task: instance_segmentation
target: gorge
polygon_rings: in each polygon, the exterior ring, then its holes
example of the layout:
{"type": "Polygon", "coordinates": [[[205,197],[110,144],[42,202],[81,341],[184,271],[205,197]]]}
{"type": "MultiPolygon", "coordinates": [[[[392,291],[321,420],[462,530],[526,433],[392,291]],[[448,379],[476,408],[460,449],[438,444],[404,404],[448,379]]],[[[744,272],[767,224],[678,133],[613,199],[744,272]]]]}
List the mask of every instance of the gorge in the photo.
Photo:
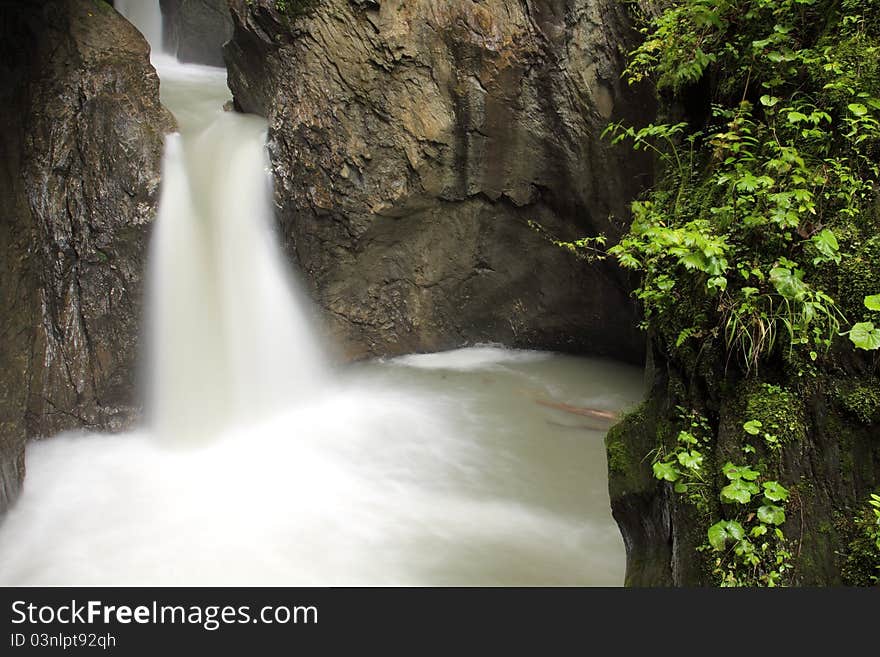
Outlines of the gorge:
{"type": "Polygon", "coordinates": [[[0,319],[0,578],[3,584],[583,585],[832,585],[876,582],[870,495],[880,484],[880,386],[867,323],[878,322],[877,215],[874,69],[861,59],[879,36],[869,16],[817,0],[755,4],[754,11],[704,21],[700,2],[628,3],[611,0],[120,0],[18,1],[1,6],[2,142],[8,157],[0,174],[0,295],[7,310],[0,319]],[[776,79],[764,62],[790,55],[792,81],[776,79]],[[742,572],[736,561],[750,549],[781,559],[772,567],[762,556],[742,572]],[[787,92],[814,83],[812,111],[787,92]],[[735,55],[754,47],[752,68],[744,76],[735,55]],[[829,52],[838,58],[818,73],[810,67],[829,52]],[[707,51],[680,45],[695,33],[707,51]],[[831,331],[814,331],[829,307],[831,331]],[[827,172],[845,171],[854,193],[827,172]],[[827,8],[826,33],[811,27],[827,8]],[[790,26],[761,45],[774,24],[790,26]],[[837,90],[861,84],[861,97],[837,90]]]}

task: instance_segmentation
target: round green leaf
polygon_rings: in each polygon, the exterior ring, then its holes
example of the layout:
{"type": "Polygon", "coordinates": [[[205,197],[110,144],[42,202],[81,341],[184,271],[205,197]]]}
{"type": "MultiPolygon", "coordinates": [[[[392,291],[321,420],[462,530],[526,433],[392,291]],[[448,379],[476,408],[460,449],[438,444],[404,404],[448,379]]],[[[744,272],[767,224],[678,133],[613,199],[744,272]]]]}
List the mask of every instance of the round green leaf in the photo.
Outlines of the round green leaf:
{"type": "Polygon", "coordinates": [[[744,538],[745,532],[741,524],[735,521],[720,520],[709,528],[707,534],[710,545],[717,551],[723,551],[728,540],[740,541],[744,538]]]}
{"type": "Polygon", "coordinates": [[[680,474],[673,464],[669,462],[655,462],[652,467],[655,478],[671,482],[675,482],[679,478],[680,474]]]}
{"type": "Polygon", "coordinates": [[[880,293],[875,295],[871,295],[864,298],[864,304],[869,310],[876,311],[880,311],[880,293]]]}
{"type": "Polygon", "coordinates": [[[758,435],[762,426],[762,422],[755,420],[751,420],[743,424],[743,428],[749,435],[758,435]]]}
{"type": "Polygon", "coordinates": [[[721,502],[736,502],[742,504],[748,504],[754,494],[759,492],[758,486],[752,482],[740,479],[736,479],[722,489],[720,493],[721,502]]]}
{"type": "Polygon", "coordinates": [[[765,505],[758,508],[757,517],[762,523],[774,525],[780,525],[785,522],[785,514],[783,509],[774,505],[765,505]]]}
{"type": "Polygon", "coordinates": [[[767,499],[774,502],[787,500],[789,496],[789,491],[783,486],[776,481],[768,481],[763,484],[764,494],[767,499]]]}
{"type": "Polygon", "coordinates": [[[679,463],[684,467],[693,470],[699,470],[703,460],[702,454],[696,450],[692,450],[687,452],[679,452],[677,456],[679,463]]]}
{"type": "Polygon", "coordinates": [[[765,535],[768,531],[766,525],[761,524],[756,526],[751,530],[750,535],[755,538],[765,535]]]}
{"type": "Polygon", "coordinates": [[[725,547],[729,535],[726,526],[728,521],[720,521],[709,528],[707,533],[710,545],[717,551],[723,551],[725,547]]]}
{"type": "Polygon", "coordinates": [[[856,348],[867,350],[875,350],[880,348],[880,329],[875,328],[873,322],[862,322],[854,325],[849,334],[849,338],[856,348]]]}

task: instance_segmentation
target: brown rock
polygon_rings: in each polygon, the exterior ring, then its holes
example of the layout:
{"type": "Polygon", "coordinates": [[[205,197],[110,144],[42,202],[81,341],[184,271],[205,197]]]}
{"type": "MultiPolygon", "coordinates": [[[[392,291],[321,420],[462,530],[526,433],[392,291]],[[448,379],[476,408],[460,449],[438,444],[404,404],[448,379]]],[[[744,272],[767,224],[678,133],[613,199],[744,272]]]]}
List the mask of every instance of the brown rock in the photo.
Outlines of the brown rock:
{"type": "Polygon", "coordinates": [[[2,100],[0,109],[3,167],[0,171],[0,202],[4,208],[0,239],[0,397],[0,510],[14,497],[23,474],[24,439],[79,427],[120,429],[139,412],[133,394],[147,233],[157,203],[163,135],[174,127],[173,117],[158,103],[158,79],[149,62],[149,48],[139,33],[106,3],[92,0],[25,1],[4,3],[0,8],[2,100]]]}
{"type": "Polygon", "coordinates": [[[538,221],[562,240],[605,232],[613,243],[625,226],[629,202],[649,179],[650,163],[610,148],[599,136],[609,120],[653,111],[650,95],[628,89],[619,78],[633,33],[622,4],[609,0],[490,0],[479,3],[462,0],[286,0],[229,0],[236,30],[225,50],[231,86],[239,109],[267,115],[280,221],[286,242],[328,315],[330,328],[351,356],[441,349],[489,339],[513,345],[599,353],[638,361],[643,351],[625,281],[608,262],[586,266],[540,236],[527,222],[538,221]]]}

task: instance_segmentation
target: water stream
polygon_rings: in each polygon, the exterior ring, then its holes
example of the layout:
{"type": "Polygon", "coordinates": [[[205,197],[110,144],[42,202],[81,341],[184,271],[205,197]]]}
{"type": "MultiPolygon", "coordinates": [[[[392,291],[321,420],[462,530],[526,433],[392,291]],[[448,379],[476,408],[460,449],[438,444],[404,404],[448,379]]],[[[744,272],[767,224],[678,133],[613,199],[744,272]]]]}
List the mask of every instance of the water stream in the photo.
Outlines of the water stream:
{"type": "Polygon", "coordinates": [[[568,412],[563,405],[616,411],[636,404],[643,390],[640,370],[604,361],[487,346],[330,368],[310,319],[311,307],[297,288],[275,242],[264,120],[221,110],[229,96],[223,70],[180,64],[158,53],[153,58],[162,80],[162,101],[177,115],[181,133],[167,137],[160,206],[150,256],[148,416],[142,428],[124,435],[68,434],[29,444],[23,494],[0,525],[0,584],[68,585],[619,585],[623,581],[624,549],[609,509],[603,437],[607,423],[568,412]]]}

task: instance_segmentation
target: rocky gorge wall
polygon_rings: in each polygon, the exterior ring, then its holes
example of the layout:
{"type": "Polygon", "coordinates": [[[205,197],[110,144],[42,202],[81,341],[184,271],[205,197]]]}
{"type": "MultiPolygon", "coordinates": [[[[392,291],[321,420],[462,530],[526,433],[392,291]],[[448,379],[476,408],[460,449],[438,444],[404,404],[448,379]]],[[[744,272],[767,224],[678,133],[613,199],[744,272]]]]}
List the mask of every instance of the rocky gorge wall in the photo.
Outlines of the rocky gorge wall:
{"type": "Polygon", "coordinates": [[[852,359],[810,381],[781,369],[769,368],[759,377],[745,379],[724,375],[724,362],[710,357],[696,370],[671,357],[656,353],[653,388],[646,403],[610,430],[606,438],[612,508],[627,548],[627,584],[633,586],[709,586],[716,582],[712,572],[712,553],[696,549],[706,544],[706,533],[711,520],[668,483],[656,480],[650,464],[658,448],[672,449],[678,430],[689,428],[679,418],[679,407],[696,408],[707,418],[714,436],[711,449],[704,449],[707,472],[718,471],[706,481],[710,497],[717,500],[720,489],[728,483],[719,470],[724,462],[742,463],[743,419],[756,420],[776,434],[782,444],[778,452],[766,449],[759,438],[751,441],[756,446],[758,461],[791,492],[784,529],[792,557],[791,584],[802,586],[838,586],[866,582],[877,564],[859,564],[856,523],[869,495],[880,485],[880,385],[870,363],[852,359]]]}
{"type": "Polygon", "coordinates": [[[0,138],[4,155],[0,172],[0,298],[4,310],[0,321],[0,511],[15,497],[24,473],[24,440],[74,428],[121,429],[138,413],[134,387],[148,229],[156,207],[164,133],[174,129],[174,118],[159,104],[158,79],[149,62],[149,48],[140,33],[106,3],[94,0],[25,0],[0,4],[0,94],[0,138]]]}
{"type": "Polygon", "coordinates": [[[642,356],[644,339],[635,328],[635,310],[626,283],[608,262],[584,266],[529,225],[536,221],[560,240],[605,233],[612,243],[625,227],[629,202],[649,180],[650,163],[612,149],[599,136],[609,120],[652,115],[651,95],[628,88],[619,78],[633,33],[624,5],[614,1],[538,0],[471,2],[467,0],[317,0],[311,1],[231,0],[234,33],[224,52],[237,108],[267,116],[279,219],[288,247],[328,317],[329,326],[349,358],[441,349],[490,340],[511,345],[603,354],[638,362],[642,356]]]}

